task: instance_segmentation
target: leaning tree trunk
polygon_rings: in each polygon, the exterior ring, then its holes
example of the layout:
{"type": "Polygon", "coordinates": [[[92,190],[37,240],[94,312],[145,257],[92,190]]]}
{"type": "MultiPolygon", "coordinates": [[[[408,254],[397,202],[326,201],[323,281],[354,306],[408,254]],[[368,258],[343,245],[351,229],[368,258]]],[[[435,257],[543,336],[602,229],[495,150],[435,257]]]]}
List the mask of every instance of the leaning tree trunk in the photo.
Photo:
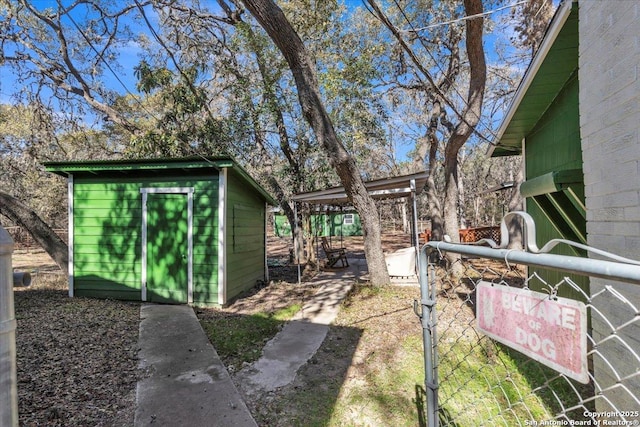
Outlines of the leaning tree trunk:
{"type": "Polygon", "coordinates": [[[8,217],[11,221],[27,230],[38,244],[47,252],[65,274],[68,274],[68,246],[32,209],[17,199],[4,192],[0,192],[0,214],[8,217]]]}
{"type": "Polygon", "coordinates": [[[313,129],[317,140],[326,152],[330,162],[340,178],[348,196],[361,218],[363,230],[365,251],[372,284],[385,284],[390,282],[382,249],[380,225],[376,207],[364,184],[354,161],[339,140],[321,98],[314,65],[301,40],[279,7],[271,0],[244,0],[244,4],[265,30],[283,54],[293,74],[298,92],[299,99],[305,118],[313,129]]]}

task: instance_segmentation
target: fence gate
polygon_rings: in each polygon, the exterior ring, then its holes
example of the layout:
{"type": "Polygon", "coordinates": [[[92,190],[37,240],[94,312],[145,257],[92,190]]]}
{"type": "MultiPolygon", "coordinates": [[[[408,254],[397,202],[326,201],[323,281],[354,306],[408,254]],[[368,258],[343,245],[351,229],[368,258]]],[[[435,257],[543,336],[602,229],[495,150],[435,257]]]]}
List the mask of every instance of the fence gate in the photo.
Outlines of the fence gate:
{"type": "Polygon", "coordinates": [[[535,245],[535,227],[531,218],[525,212],[509,213],[503,221],[501,244],[485,240],[473,245],[431,242],[423,247],[420,254],[421,301],[414,304],[423,326],[425,360],[426,420],[429,427],[441,425],[465,426],[571,426],[640,425],[640,263],[571,242],[556,239],[539,250],[535,245]],[[511,215],[522,216],[525,227],[526,251],[507,250],[508,232],[505,225],[511,215]],[[592,258],[547,254],[556,244],[569,244],[591,254],[592,258]]]}

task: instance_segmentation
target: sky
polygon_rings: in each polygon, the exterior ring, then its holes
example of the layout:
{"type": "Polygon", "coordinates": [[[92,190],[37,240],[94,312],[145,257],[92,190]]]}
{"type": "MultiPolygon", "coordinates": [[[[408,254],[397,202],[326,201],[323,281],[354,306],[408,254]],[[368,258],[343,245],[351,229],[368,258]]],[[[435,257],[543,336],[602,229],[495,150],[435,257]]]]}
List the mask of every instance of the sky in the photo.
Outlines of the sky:
{"type": "MultiPolygon", "coordinates": [[[[120,56],[121,63],[126,65],[130,63],[138,64],[138,55],[141,51],[139,46],[132,42],[129,46],[120,50],[121,58],[120,56]]],[[[5,102],[11,91],[11,74],[6,69],[6,67],[0,66],[0,75],[3,81],[0,81],[0,102],[5,102]]],[[[135,89],[135,80],[131,67],[126,66],[123,74],[118,75],[129,89],[135,89]]],[[[36,5],[41,9],[48,7],[54,7],[56,4],[56,0],[32,0],[32,4],[36,5]]],[[[353,10],[357,8],[363,8],[363,0],[342,0],[349,10],[353,10]]],[[[201,3],[208,6],[214,10],[219,10],[216,0],[203,0],[201,3]]],[[[492,35],[487,33],[485,45],[490,48],[492,44],[492,35]]],[[[122,86],[116,78],[112,78],[114,89],[119,90],[118,86],[122,86]]],[[[495,17],[508,12],[508,8],[492,15],[495,17]]],[[[522,0],[513,0],[512,4],[522,3],[522,0]]],[[[491,52],[489,48],[487,54],[491,57],[491,52]]],[[[121,3],[125,3],[121,0],[115,0],[121,3]]],[[[153,19],[153,14],[148,15],[153,19]]]]}
{"type": "MultiPolygon", "coordinates": [[[[119,50],[120,57],[119,61],[121,68],[114,72],[105,69],[105,80],[108,87],[122,94],[131,93],[137,93],[136,88],[136,79],[134,76],[134,68],[139,62],[139,56],[142,51],[139,45],[132,42],[119,50]]],[[[12,103],[10,96],[14,89],[18,84],[7,66],[0,65],[0,103],[12,103]]],[[[491,51],[492,47],[495,43],[496,36],[491,34],[487,34],[485,40],[487,55],[489,61],[495,60],[495,54],[491,51]]],[[[349,10],[363,7],[362,0],[345,0],[345,4],[349,10]]],[[[32,4],[44,8],[55,4],[55,0],[33,0],[32,4]]],[[[406,157],[408,148],[401,144],[397,144],[398,154],[400,158],[406,157]]],[[[213,6],[218,10],[217,3],[213,0],[205,0],[201,3],[213,6]]],[[[508,14],[510,9],[504,9],[493,15],[494,19],[502,14],[508,14]]],[[[513,5],[520,2],[517,0],[513,0],[513,5]]],[[[154,16],[150,12],[149,17],[153,20],[154,16]]],[[[75,18],[81,23],[82,17],[75,18]]],[[[443,25],[451,25],[449,24],[443,23],[443,25]]]]}

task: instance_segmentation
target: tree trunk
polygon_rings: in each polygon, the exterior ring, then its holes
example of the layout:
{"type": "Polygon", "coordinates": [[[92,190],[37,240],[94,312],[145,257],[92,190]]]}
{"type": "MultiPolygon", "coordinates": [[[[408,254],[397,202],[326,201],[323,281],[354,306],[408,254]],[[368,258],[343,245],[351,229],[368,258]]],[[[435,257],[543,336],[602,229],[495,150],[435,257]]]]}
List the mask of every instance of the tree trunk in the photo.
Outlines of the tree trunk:
{"type": "Polygon", "coordinates": [[[339,140],[321,98],[314,65],[301,40],[281,10],[272,0],[244,0],[244,4],[265,30],[283,54],[293,74],[298,92],[299,99],[305,118],[313,129],[317,140],[326,152],[332,166],[336,171],[350,200],[359,214],[362,222],[365,251],[372,284],[385,284],[390,282],[382,249],[380,225],[376,206],[368,193],[353,159],[339,140]]]}
{"type": "Polygon", "coordinates": [[[283,200],[280,204],[291,226],[292,237],[292,241],[294,249],[293,255],[293,261],[299,262],[303,264],[307,262],[305,255],[304,244],[304,234],[302,228],[302,222],[297,219],[294,211],[287,202],[283,200]]]}
{"type": "MultiPolygon", "coordinates": [[[[461,122],[457,125],[446,146],[445,151],[444,169],[445,173],[445,199],[443,208],[444,212],[445,231],[451,238],[453,242],[459,242],[458,221],[458,152],[468,139],[479,121],[481,115],[483,98],[486,80],[486,65],[483,47],[483,17],[466,20],[466,51],[470,66],[469,90],[461,122]]],[[[482,0],[464,0],[466,16],[480,15],[483,11],[482,0]]],[[[448,254],[454,269],[452,273],[457,276],[461,268],[460,263],[455,262],[458,257],[448,254]]]]}
{"type": "Polygon", "coordinates": [[[437,147],[438,143],[437,139],[433,139],[430,146],[429,163],[429,174],[427,179],[426,188],[428,199],[429,216],[431,221],[431,240],[438,241],[442,241],[444,233],[444,225],[441,207],[434,177],[437,164],[437,147]]]}
{"type": "Polygon", "coordinates": [[[68,275],[68,246],[33,210],[17,199],[6,193],[0,191],[0,213],[10,219],[11,221],[27,230],[38,244],[48,253],[64,273],[68,275]]]}
{"type": "Polygon", "coordinates": [[[431,223],[431,240],[440,241],[443,239],[444,231],[444,226],[440,201],[434,178],[438,163],[437,159],[438,145],[437,130],[439,121],[442,116],[442,105],[439,101],[435,101],[432,110],[426,137],[428,148],[428,176],[426,185],[426,189],[428,200],[428,211],[431,223]]]}
{"type": "Polygon", "coordinates": [[[445,233],[450,237],[452,242],[459,243],[458,202],[458,165],[456,161],[446,161],[444,170],[445,176],[445,198],[443,207],[444,215],[444,227],[445,233]]]}
{"type": "MultiPolygon", "coordinates": [[[[523,236],[522,221],[517,217],[513,217],[507,225],[509,232],[509,244],[507,248],[521,250],[523,247],[523,236]]],[[[511,196],[508,205],[509,212],[523,210],[523,204],[519,189],[523,179],[523,171],[521,167],[518,170],[511,192],[511,196]]]]}
{"type": "Polygon", "coordinates": [[[458,203],[457,203],[459,219],[459,228],[462,229],[468,228],[467,218],[466,217],[465,210],[463,209],[465,201],[465,194],[464,179],[458,179],[458,203]]]}
{"type": "Polygon", "coordinates": [[[407,203],[409,202],[404,202],[400,205],[401,211],[402,225],[402,229],[404,234],[408,234],[410,232],[410,228],[409,223],[407,212],[407,203]]]}

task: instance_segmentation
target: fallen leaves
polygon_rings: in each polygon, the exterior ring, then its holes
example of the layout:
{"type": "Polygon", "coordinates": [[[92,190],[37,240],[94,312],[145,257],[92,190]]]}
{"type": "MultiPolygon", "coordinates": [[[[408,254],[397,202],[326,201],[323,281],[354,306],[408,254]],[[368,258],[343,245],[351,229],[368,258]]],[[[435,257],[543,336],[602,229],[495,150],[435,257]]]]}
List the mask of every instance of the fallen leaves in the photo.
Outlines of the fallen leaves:
{"type": "Polygon", "coordinates": [[[139,323],[139,304],[116,301],[68,297],[65,280],[59,276],[29,288],[15,290],[15,295],[18,396],[19,402],[19,420],[21,426],[131,426],[135,412],[136,384],[141,373],[138,369],[137,346],[139,323]]]}

